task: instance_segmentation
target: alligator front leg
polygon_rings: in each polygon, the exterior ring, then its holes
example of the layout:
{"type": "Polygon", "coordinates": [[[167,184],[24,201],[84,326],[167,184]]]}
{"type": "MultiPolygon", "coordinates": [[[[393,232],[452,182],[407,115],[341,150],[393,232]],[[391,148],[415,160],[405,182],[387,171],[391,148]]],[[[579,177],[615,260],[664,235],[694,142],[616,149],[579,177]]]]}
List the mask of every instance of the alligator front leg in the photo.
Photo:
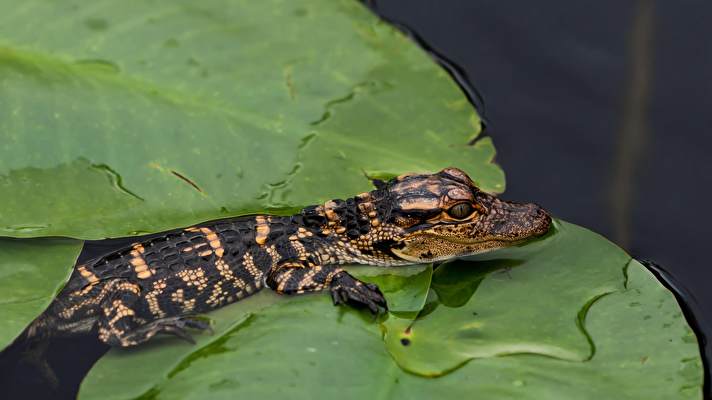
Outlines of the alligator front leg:
{"type": "Polygon", "coordinates": [[[281,294],[299,294],[324,290],[328,288],[331,293],[332,299],[335,305],[347,303],[352,306],[359,307],[366,307],[374,314],[387,310],[387,305],[384,297],[376,285],[358,280],[339,267],[332,265],[320,266],[307,266],[304,262],[296,260],[283,262],[270,270],[266,283],[271,288],[281,294]]]}

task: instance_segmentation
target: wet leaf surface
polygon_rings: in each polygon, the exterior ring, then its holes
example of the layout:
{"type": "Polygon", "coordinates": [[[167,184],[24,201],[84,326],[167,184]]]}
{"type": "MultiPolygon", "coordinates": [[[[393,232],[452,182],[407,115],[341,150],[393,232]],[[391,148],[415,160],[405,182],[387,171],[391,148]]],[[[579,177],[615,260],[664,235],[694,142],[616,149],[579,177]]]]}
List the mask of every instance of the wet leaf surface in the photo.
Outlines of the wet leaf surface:
{"type": "Polygon", "coordinates": [[[12,342],[32,320],[46,308],[69,275],[69,271],[81,249],[82,241],[67,239],[38,239],[24,240],[0,238],[0,321],[0,351],[12,342]]]}
{"type": "MultiPolygon", "coordinates": [[[[521,247],[493,254],[488,260],[462,261],[442,266],[432,275],[432,286],[439,293],[428,300],[438,303],[434,310],[414,321],[391,314],[379,323],[367,313],[332,306],[326,294],[279,299],[272,293],[265,293],[210,314],[215,320],[216,336],[198,336],[197,347],[170,339],[131,351],[113,350],[98,362],[83,383],[79,398],[235,398],[303,398],[326,397],[355,398],[466,398],[476,395],[485,398],[559,399],[636,398],[701,399],[702,369],[697,343],[674,298],[646,269],[599,235],[560,221],[555,234],[521,247]],[[412,325],[409,334],[403,337],[400,322],[412,325]],[[443,375],[428,379],[420,375],[443,375]]],[[[424,304],[430,279],[429,268],[420,266],[398,275],[374,277],[371,270],[362,274],[375,282],[401,281],[402,291],[384,291],[390,304],[424,304]]]]}
{"type": "Polygon", "coordinates": [[[286,213],[306,205],[370,190],[367,174],[396,175],[410,171],[434,171],[453,164],[466,170],[488,191],[504,190],[503,173],[491,162],[495,151],[489,138],[465,145],[480,132],[480,119],[455,83],[425,52],[354,0],[286,1],[161,1],[127,4],[101,0],[87,7],[81,2],[56,3],[32,0],[5,4],[0,20],[0,225],[0,235],[17,237],[60,236],[95,239],[155,232],[228,216],[267,211],[286,213]],[[53,198],[53,207],[44,207],[45,198],[53,198]],[[44,196],[31,195],[40,187],[44,196]]]}
{"type": "Polygon", "coordinates": [[[589,361],[573,362],[527,354],[475,359],[456,370],[436,379],[419,379],[414,375],[404,373],[391,381],[398,395],[393,398],[425,398],[429,395],[444,398],[468,398],[476,394],[489,399],[593,399],[607,398],[624,399],[702,399],[702,368],[699,352],[694,335],[687,325],[673,296],[640,264],[634,261],[628,266],[629,278],[628,288],[619,290],[599,299],[590,309],[586,317],[586,329],[595,344],[595,353],[589,361]]]}
{"type": "Polygon", "coordinates": [[[461,261],[443,265],[434,276],[434,288],[444,303],[438,310],[412,323],[408,320],[390,319],[386,324],[388,331],[386,338],[389,350],[400,365],[410,372],[430,376],[443,374],[470,359],[521,353],[539,354],[570,361],[583,361],[589,358],[592,350],[579,318],[585,318],[585,307],[603,295],[622,289],[624,280],[623,269],[631,259],[621,249],[590,231],[565,223],[554,226],[559,232],[525,246],[497,252],[479,258],[485,260],[482,271],[476,261],[461,261]],[[472,288],[477,283],[477,295],[470,297],[472,288]],[[409,346],[402,346],[402,340],[408,340],[409,346]],[[481,279],[488,272],[487,279],[481,279]]]}
{"type": "Polygon", "coordinates": [[[388,300],[389,311],[398,315],[415,317],[423,307],[427,296],[433,273],[432,265],[416,265],[395,268],[370,267],[359,266],[345,267],[350,273],[361,280],[377,284],[379,288],[388,300]]]}

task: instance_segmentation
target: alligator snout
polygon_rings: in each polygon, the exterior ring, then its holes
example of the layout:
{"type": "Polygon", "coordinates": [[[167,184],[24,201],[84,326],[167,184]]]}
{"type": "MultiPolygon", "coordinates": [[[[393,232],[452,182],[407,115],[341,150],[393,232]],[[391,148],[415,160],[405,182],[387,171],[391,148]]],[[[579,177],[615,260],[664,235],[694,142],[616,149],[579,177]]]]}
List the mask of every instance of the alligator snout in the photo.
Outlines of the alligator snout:
{"type": "Polygon", "coordinates": [[[552,221],[551,216],[544,209],[537,205],[532,203],[528,203],[528,218],[531,222],[532,231],[533,235],[538,236],[542,235],[548,232],[550,228],[552,221]]]}
{"type": "Polygon", "coordinates": [[[551,225],[551,217],[544,209],[537,205],[532,203],[524,203],[512,202],[495,199],[492,203],[487,218],[486,225],[490,225],[488,235],[505,240],[520,240],[543,235],[548,231],[551,225]]]}

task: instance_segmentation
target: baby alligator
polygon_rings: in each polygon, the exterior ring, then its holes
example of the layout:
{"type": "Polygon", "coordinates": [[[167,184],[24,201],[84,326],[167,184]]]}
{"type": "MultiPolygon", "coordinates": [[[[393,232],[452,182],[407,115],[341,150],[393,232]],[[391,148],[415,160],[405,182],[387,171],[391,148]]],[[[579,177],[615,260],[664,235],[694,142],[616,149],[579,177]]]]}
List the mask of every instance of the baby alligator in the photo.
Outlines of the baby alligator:
{"type": "Polygon", "coordinates": [[[253,215],[211,222],[168,232],[76,266],[68,283],[49,307],[26,331],[26,336],[75,334],[96,331],[101,341],[113,346],[132,346],[145,342],[158,333],[171,334],[192,341],[186,329],[209,329],[209,325],[194,316],[239,300],[267,286],[278,293],[288,295],[329,290],[334,303],[366,307],[375,313],[386,309],[386,301],[376,285],[362,282],[340,268],[339,264],[360,263],[386,267],[440,261],[510,246],[548,232],[551,217],[537,205],[503,201],[478,189],[464,171],[448,168],[434,174],[406,174],[386,182],[374,181],[376,189],[345,200],[331,200],[322,205],[311,206],[292,216],[253,215]]]}

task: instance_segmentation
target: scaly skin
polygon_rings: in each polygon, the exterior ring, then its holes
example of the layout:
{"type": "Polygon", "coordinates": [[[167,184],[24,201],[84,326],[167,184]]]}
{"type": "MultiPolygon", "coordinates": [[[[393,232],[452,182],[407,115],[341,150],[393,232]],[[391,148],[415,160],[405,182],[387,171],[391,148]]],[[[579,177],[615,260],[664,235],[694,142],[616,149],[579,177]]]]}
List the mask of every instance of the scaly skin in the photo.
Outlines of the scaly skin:
{"type": "Polygon", "coordinates": [[[244,298],[266,286],[280,294],[290,295],[329,289],[335,304],[347,303],[366,307],[375,313],[386,310],[386,303],[377,286],[357,280],[338,266],[345,263],[361,263],[387,267],[445,260],[509,246],[546,233],[551,221],[549,215],[537,205],[506,202],[479,190],[465,173],[455,168],[448,168],[435,174],[412,174],[399,176],[388,182],[375,181],[377,189],[346,200],[332,200],[322,205],[307,207],[298,214],[288,217],[263,215],[247,216],[212,222],[169,232],[77,266],[66,286],[47,310],[25,332],[30,338],[41,334],[64,335],[96,331],[100,340],[112,346],[132,346],[146,341],[158,333],[167,333],[191,340],[186,328],[209,329],[209,325],[193,317],[244,298]]]}

